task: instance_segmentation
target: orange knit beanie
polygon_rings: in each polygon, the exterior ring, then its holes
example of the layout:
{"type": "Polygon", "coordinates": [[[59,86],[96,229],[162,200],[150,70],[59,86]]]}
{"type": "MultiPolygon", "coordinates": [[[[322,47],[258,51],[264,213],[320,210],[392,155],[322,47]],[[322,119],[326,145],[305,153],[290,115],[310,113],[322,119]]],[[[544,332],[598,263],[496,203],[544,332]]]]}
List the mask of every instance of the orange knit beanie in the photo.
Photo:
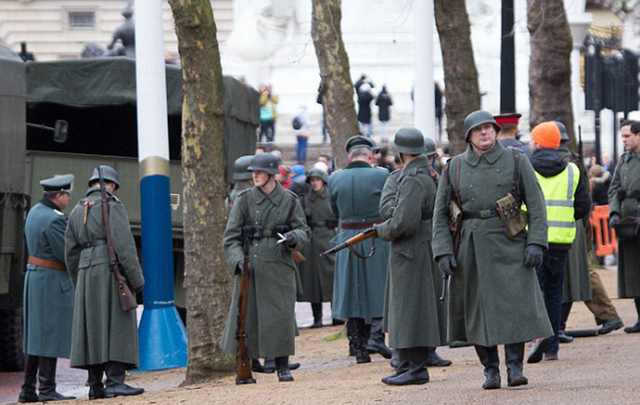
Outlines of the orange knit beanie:
{"type": "Polygon", "coordinates": [[[534,128],[531,133],[531,138],[539,145],[544,148],[548,148],[557,149],[560,143],[561,134],[557,126],[554,122],[543,122],[534,128]]]}

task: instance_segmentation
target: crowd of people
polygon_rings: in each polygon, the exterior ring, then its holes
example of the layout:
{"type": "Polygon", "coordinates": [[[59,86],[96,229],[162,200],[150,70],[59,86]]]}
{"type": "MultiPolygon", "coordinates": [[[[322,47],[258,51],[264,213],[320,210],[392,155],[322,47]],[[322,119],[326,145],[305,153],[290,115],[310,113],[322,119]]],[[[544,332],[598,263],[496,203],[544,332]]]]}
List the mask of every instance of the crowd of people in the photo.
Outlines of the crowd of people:
{"type": "MultiPolygon", "coordinates": [[[[584,301],[600,327],[598,334],[607,334],[624,326],[596,272],[589,267],[587,227],[592,204],[610,204],[610,226],[616,229],[620,243],[619,278],[620,298],[635,298],[640,319],[640,277],[636,271],[640,254],[638,208],[640,188],[640,123],[623,122],[620,130],[626,150],[612,173],[600,166],[580,168],[581,157],[569,150],[569,134],[561,121],[540,122],[531,132],[532,141],[526,146],[517,139],[519,114],[492,115],[485,111],[475,111],[465,119],[466,152],[454,158],[415,128],[400,128],[389,148],[376,145],[366,131],[346,141],[349,165],[335,172],[327,155],[305,172],[303,166],[284,167],[278,154],[259,149],[255,155],[241,158],[249,162],[244,171],[254,179],[254,186],[235,196],[225,237],[225,256],[238,277],[245,267],[239,251],[245,226],[251,225],[252,244],[248,253],[253,292],[247,315],[255,335],[249,349],[256,371],[263,371],[269,363],[280,381],[293,381],[291,370],[301,365],[287,361],[294,352],[295,327],[291,328],[295,300],[312,303],[313,327],[322,327],[322,302],[331,302],[334,325],[345,321],[350,353],[358,364],[369,363],[374,352],[390,359],[395,372],[381,379],[391,386],[429,383],[428,367],[446,367],[452,363],[436,354],[436,347],[473,345],[484,370],[483,389],[501,388],[499,346],[504,344],[508,387],[529,384],[522,367],[528,343],[527,363],[558,360],[559,344],[574,340],[565,327],[573,302],[584,301]],[[274,260],[287,270],[274,285],[266,285],[274,260]],[[294,261],[295,252],[302,252],[306,261],[294,261]],[[335,255],[322,254],[334,246],[340,247],[335,255]],[[272,342],[275,328],[284,335],[272,342]],[[275,209],[283,201],[290,210],[275,209]],[[263,367],[257,359],[267,359],[263,367]]],[[[235,326],[236,304],[231,303],[227,332],[235,326]]],[[[224,348],[235,355],[233,335],[228,333],[224,348]]],[[[640,333],[640,321],[624,332],[640,333]]]]}

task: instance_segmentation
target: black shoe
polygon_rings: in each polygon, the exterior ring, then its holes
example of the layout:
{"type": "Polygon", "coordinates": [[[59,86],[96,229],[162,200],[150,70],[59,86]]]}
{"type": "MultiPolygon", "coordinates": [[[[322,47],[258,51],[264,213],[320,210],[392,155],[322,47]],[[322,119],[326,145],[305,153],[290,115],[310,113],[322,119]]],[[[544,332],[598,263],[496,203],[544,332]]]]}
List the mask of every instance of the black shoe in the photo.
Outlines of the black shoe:
{"type": "Polygon", "coordinates": [[[105,390],[104,386],[103,381],[104,368],[102,364],[97,364],[95,365],[90,365],[88,371],[89,377],[88,375],[87,383],[89,387],[89,400],[92,400],[105,398],[105,390]]]}
{"type": "Polygon", "coordinates": [[[355,353],[356,360],[357,365],[358,364],[369,363],[371,362],[371,358],[369,354],[366,350],[362,350],[355,353]]]}
{"type": "Polygon", "coordinates": [[[294,381],[294,379],[290,372],[290,368],[284,367],[286,368],[278,369],[277,372],[279,382],[289,382],[294,381]]]}
{"type": "Polygon", "coordinates": [[[295,370],[301,367],[299,362],[289,362],[288,366],[290,370],[295,370]]]}
{"type": "Polygon", "coordinates": [[[609,333],[615,330],[617,330],[623,327],[624,325],[623,321],[619,318],[614,318],[603,323],[601,327],[598,331],[599,336],[600,335],[604,335],[609,333]]]}
{"type": "Polygon", "coordinates": [[[310,327],[311,329],[322,328],[323,326],[322,320],[320,319],[315,319],[313,323],[310,327]]]}
{"type": "Polygon", "coordinates": [[[120,362],[110,361],[104,364],[104,368],[107,378],[107,382],[105,390],[105,398],[112,398],[120,396],[128,396],[139,395],[143,393],[144,389],[130,386],[124,383],[125,375],[125,364],[120,362]]]}
{"type": "Polygon", "coordinates": [[[56,391],[56,384],[55,380],[56,372],[57,358],[47,357],[39,357],[39,374],[38,378],[39,384],[38,402],[44,402],[66,400],[76,399],[76,396],[65,396],[56,391]]]}
{"type": "Polygon", "coordinates": [[[639,333],[640,331],[640,321],[634,325],[630,327],[625,327],[624,330],[627,333],[639,333]]]}
{"type": "Polygon", "coordinates": [[[385,344],[378,341],[373,341],[370,339],[366,346],[368,351],[368,352],[372,354],[377,353],[381,355],[386,359],[391,359],[393,353],[391,349],[388,348],[385,344]]]}
{"type": "Polygon", "coordinates": [[[544,352],[549,348],[549,340],[545,338],[545,339],[540,338],[535,340],[531,343],[529,356],[526,362],[531,364],[540,362],[542,360],[544,352]]]}
{"type": "Polygon", "coordinates": [[[441,358],[437,353],[435,348],[429,348],[429,354],[427,358],[427,361],[426,365],[429,367],[447,367],[451,365],[452,361],[441,358]]]}
{"type": "Polygon", "coordinates": [[[558,337],[559,344],[560,343],[569,343],[573,342],[574,339],[575,338],[567,334],[565,330],[559,330],[558,337]]]}
{"type": "Polygon", "coordinates": [[[529,384],[528,383],[528,379],[522,374],[525,346],[525,342],[520,343],[506,344],[505,347],[505,361],[507,366],[508,384],[509,387],[515,387],[529,384]]]}
{"type": "Polygon", "coordinates": [[[259,359],[252,359],[252,363],[251,370],[254,372],[261,373],[265,373],[264,367],[263,366],[260,362],[259,359]]]}
{"type": "Polygon", "coordinates": [[[483,389],[487,390],[498,389],[501,387],[501,383],[499,369],[495,368],[492,368],[485,371],[485,380],[482,386],[483,389]]]}
{"type": "Polygon", "coordinates": [[[39,402],[39,398],[37,394],[35,389],[31,390],[27,389],[26,391],[23,387],[19,395],[18,403],[30,403],[39,402]]]}
{"type": "Polygon", "coordinates": [[[332,319],[332,326],[337,326],[346,324],[345,323],[345,321],[337,319],[332,319]]]}
{"type": "Polygon", "coordinates": [[[99,386],[95,385],[97,386],[90,386],[88,397],[90,401],[91,400],[102,399],[106,397],[105,389],[103,386],[99,386]]]}
{"type": "Polygon", "coordinates": [[[401,386],[408,385],[415,385],[424,384],[429,382],[429,374],[427,369],[428,368],[424,367],[418,370],[409,370],[397,376],[388,378],[385,383],[389,385],[401,386]]]}

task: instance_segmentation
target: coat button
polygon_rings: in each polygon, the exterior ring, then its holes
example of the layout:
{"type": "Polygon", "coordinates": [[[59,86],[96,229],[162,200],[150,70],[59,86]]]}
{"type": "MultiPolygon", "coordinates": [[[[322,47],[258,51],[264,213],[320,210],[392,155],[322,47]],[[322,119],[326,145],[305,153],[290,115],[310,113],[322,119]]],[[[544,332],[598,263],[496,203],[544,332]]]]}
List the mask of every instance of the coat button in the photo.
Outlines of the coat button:
{"type": "Polygon", "coordinates": [[[475,186],[472,184],[468,187],[472,188],[475,186]]]}
{"type": "Polygon", "coordinates": [[[471,198],[471,201],[475,201],[475,198],[471,198]]]}
{"type": "Polygon", "coordinates": [[[500,169],[496,169],[496,172],[499,173],[500,173],[500,169]]]}

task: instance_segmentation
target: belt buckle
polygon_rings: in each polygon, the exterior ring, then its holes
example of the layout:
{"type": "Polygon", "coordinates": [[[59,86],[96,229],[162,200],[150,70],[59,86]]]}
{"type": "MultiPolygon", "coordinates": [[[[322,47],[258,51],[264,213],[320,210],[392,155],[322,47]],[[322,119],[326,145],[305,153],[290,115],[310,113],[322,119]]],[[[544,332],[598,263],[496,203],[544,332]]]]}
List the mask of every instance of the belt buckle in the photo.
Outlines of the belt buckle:
{"type": "Polygon", "coordinates": [[[480,218],[482,219],[486,219],[491,217],[491,211],[490,209],[486,209],[484,210],[480,210],[480,218]]]}

